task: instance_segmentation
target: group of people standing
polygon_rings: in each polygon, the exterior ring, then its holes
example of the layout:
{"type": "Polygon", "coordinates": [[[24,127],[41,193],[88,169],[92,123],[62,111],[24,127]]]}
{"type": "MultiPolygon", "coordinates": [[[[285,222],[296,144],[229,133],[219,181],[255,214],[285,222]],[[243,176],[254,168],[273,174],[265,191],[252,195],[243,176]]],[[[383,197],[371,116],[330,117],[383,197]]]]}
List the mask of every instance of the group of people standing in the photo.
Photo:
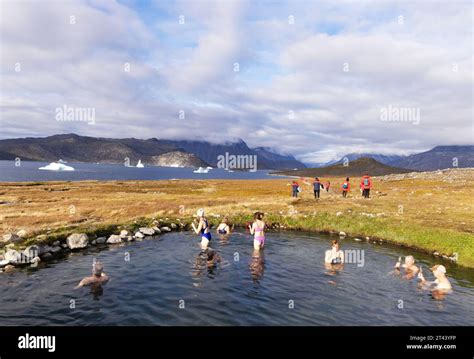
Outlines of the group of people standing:
{"type": "MultiPolygon", "coordinates": [[[[264,212],[255,212],[254,217],[254,221],[248,225],[249,233],[254,236],[253,244],[255,250],[260,250],[264,248],[265,244],[265,234],[266,224],[264,221],[264,212]]],[[[197,224],[193,222],[192,226],[195,233],[201,236],[201,241],[200,246],[203,251],[207,250],[210,244],[212,237],[209,223],[202,208],[197,211],[197,224]]],[[[231,232],[231,228],[229,224],[228,218],[224,218],[223,220],[216,229],[217,234],[224,235],[229,235],[231,232]]]]}
{"type": "MultiPolygon", "coordinates": [[[[371,177],[366,173],[362,178],[359,186],[361,193],[364,198],[370,198],[370,191],[373,187],[373,183],[371,177]]],[[[320,197],[321,190],[326,190],[328,193],[331,187],[331,183],[328,179],[324,185],[321,180],[317,176],[312,183],[314,195],[314,198],[319,199],[320,197]]],[[[342,196],[345,198],[350,190],[350,178],[346,177],[341,186],[342,196]]],[[[291,184],[292,192],[292,197],[297,198],[301,190],[300,184],[294,179],[291,184]]]]}

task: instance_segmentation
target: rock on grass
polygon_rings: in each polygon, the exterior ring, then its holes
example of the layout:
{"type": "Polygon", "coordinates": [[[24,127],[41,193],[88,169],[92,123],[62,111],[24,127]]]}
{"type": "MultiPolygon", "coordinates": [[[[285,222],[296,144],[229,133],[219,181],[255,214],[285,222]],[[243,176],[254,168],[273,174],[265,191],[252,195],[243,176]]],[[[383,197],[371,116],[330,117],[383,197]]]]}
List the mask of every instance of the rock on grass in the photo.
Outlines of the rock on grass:
{"type": "Polygon", "coordinates": [[[86,234],[82,233],[73,233],[68,237],[66,241],[69,248],[72,249],[79,249],[86,248],[88,244],[88,237],[86,234]]]}

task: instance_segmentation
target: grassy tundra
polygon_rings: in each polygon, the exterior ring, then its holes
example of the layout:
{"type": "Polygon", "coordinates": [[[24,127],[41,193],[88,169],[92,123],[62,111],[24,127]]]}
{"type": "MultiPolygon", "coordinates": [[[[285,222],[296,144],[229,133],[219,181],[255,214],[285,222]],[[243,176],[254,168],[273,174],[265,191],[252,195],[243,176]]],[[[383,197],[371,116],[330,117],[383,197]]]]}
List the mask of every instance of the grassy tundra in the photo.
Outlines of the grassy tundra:
{"type": "Polygon", "coordinates": [[[188,180],[138,181],[109,181],[0,183],[0,232],[4,234],[24,229],[28,234],[27,243],[56,238],[75,232],[83,231],[92,234],[106,234],[118,228],[149,223],[154,219],[188,221],[199,207],[206,208],[210,222],[218,223],[217,215],[227,216],[236,224],[243,224],[250,220],[254,211],[261,210],[267,213],[267,222],[279,223],[283,228],[328,232],[345,231],[349,236],[377,238],[430,252],[436,252],[450,256],[457,253],[459,264],[474,268],[474,169],[453,169],[453,170],[375,177],[373,191],[369,200],[361,198],[358,188],[359,178],[352,178],[351,191],[348,198],[342,198],[340,194],[341,178],[322,178],[323,183],[330,179],[332,186],[330,192],[322,191],[320,200],[314,200],[311,185],[300,182],[304,191],[296,201],[290,197],[289,179],[255,180],[188,180]]]}

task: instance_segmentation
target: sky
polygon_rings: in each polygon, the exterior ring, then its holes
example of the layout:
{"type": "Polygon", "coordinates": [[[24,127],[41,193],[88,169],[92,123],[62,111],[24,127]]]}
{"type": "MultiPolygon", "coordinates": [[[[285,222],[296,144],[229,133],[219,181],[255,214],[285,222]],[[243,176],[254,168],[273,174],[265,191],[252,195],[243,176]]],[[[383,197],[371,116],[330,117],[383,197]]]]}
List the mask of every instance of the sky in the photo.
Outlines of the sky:
{"type": "Polygon", "coordinates": [[[473,107],[473,2],[467,1],[281,1],[186,0],[170,1],[17,1],[1,0],[0,5],[0,138],[37,137],[66,133],[103,137],[187,139],[221,142],[243,139],[251,147],[268,147],[308,163],[318,163],[337,159],[348,153],[412,154],[440,145],[474,144],[473,107]],[[94,119],[81,117],[82,110],[92,110],[94,119]]]}

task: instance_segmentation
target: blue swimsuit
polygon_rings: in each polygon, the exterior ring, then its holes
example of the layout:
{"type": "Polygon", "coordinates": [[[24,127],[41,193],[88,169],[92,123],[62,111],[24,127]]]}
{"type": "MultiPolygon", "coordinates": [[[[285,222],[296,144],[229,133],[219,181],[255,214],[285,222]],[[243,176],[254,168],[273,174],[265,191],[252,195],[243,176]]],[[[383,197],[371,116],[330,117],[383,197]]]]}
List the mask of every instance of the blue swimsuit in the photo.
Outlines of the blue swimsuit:
{"type": "Polygon", "coordinates": [[[205,231],[208,227],[209,226],[208,223],[207,219],[205,220],[204,221],[206,225],[206,227],[202,228],[201,231],[201,235],[202,237],[208,239],[206,240],[210,241],[212,237],[211,238],[211,233],[209,232],[205,233],[205,231]]]}

